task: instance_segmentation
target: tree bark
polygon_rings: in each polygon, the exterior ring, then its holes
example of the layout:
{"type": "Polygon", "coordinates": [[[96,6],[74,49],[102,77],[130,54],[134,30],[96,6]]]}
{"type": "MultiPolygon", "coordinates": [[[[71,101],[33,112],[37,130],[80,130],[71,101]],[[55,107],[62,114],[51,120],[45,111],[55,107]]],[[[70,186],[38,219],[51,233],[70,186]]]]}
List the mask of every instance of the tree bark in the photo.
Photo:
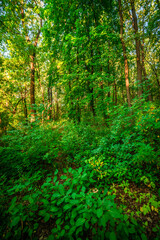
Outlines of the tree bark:
{"type": "MultiPolygon", "coordinates": [[[[35,63],[36,49],[38,42],[39,37],[41,32],[42,23],[42,19],[40,19],[40,24],[35,40],[32,44],[32,49],[29,51],[31,51],[30,58],[30,72],[30,94],[31,112],[31,122],[34,122],[35,120],[36,113],[35,106],[35,63]]],[[[28,35],[28,33],[26,27],[24,23],[25,16],[24,9],[24,4],[22,0],[21,13],[21,19],[23,28],[25,31],[26,36],[25,37],[27,42],[31,44],[31,41],[28,35]]]]}
{"type": "Polygon", "coordinates": [[[30,86],[30,95],[31,111],[31,122],[35,121],[36,112],[35,107],[35,53],[33,53],[30,57],[31,70],[30,79],[31,79],[30,86]]]}
{"type": "Polygon", "coordinates": [[[145,67],[145,63],[144,60],[145,62],[144,48],[144,40],[142,45],[141,43],[142,57],[142,69],[145,81],[146,85],[147,85],[148,95],[148,100],[151,101],[152,101],[152,95],[151,97],[150,87],[149,80],[148,80],[146,71],[145,67]]]}
{"type": "Polygon", "coordinates": [[[142,70],[140,60],[140,40],[138,34],[138,28],[137,17],[136,13],[135,8],[134,0],[130,0],[132,13],[133,25],[134,30],[135,34],[136,50],[136,55],[137,69],[137,73],[138,89],[138,97],[141,97],[142,93],[142,70]]]}
{"type": "Polygon", "coordinates": [[[123,16],[122,7],[121,0],[118,0],[119,5],[119,9],[120,23],[120,38],[123,50],[124,63],[125,67],[125,82],[126,86],[127,98],[128,106],[131,107],[131,100],[130,96],[129,83],[129,72],[128,61],[126,52],[126,48],[123,36],[123,16]]]}
{"type": "Polygon", "coordinates": [[[50,85],[48,88],[48,114],[47,119],[50,120],[52,119],[52,88],[50,85]]]}
{"type": "Polygon", "coordinates": [[[27,94],[27,90],[25,85],[25,92],[23,100],[24,104],[24,114],[26,125],[28,121],[28,113],[26,100],[27,94]]]}

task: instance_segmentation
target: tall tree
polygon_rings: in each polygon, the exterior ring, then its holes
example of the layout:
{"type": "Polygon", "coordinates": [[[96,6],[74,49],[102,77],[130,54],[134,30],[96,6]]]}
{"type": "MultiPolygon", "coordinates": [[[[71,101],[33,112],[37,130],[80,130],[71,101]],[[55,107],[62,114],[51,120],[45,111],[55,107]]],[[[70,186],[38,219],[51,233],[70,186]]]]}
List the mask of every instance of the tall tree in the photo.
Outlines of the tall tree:
{"type": "Polygon", "coordinates": [[[125,68],[125,78],[126,88],[127,96],[128,106],[131,107],[131,100],[130,96],[129,83],[129,72],[128,61],[127,57],[126,48],[123,35],[123,27],[124,23],[123,18],[123,14],[121,0],[118,0],[119,5],[119,9],[120,23],[120,37],[122,45],[123,51],[124,62],[125,68]]]}
{"type": "Polygon", "coordinates": [[[134,0],[130,0],[132,13],[133,25],[134,30],[135,34],[136,50],[136,55],[137,69],[137,73],[138,89],[138,96],[141,97],[142,95],[142,75],[141,58],[140,41],[140,39],[138,29],[138,24],[136,12],[135,7],[135,2],[134,0]]]}

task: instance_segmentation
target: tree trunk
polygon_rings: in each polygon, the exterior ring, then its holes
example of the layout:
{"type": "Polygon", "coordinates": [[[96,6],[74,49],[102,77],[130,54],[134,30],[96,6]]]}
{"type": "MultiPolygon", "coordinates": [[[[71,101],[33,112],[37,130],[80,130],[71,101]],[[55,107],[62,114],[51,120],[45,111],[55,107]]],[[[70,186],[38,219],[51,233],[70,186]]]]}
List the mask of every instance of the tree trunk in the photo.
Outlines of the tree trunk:
{"type": "Polygon", "coordinates": [[[58,120],[59,118],[59,110],[58,97],[58,90],[55,90],[55,105],[56,103],[55,109],[56,107],[55,116],[55,120],[58,120]]]}
{"type": "Polygon", "coordinates": [[[26,99],[26,94],[27,90],[26,89],[26,85],[25,87],[25,94],[23,99],[24,105],[24,114],[26,124],[28,121],[28,113],[26,99]]]}
{"type": "Polygon", "coordinates": [[[129,74],[128,61],[126,52],[126,48],[125,43],[123,37],[123,16],[122,7],[121,0],[118,0],[119,5],[119,9],[120,23],[120,38],[123,50],[124,63],[125,67],[125,82],[126,86],[127,98],[128,106],[131,107],[131,100],[130,96],[129,83],[129,74]]]}
{"type": "Polygon", "coordinates": [[[147,77],[146,68],[145,70],[145,65],[144,60],[145,62],[144,49],[144,40],[142,45],[141,43],[142,55],[142,69],[145,81],[146,85],[147,85],[148,95],[148,100],[151,101],[152,101],[152,98],[150,90],[150,86],[149,81],[147,77]]]}
{"type": "Polygon", "coordinates": [[[114,92],[113,90],[115,99],[114,98],[115,101],[114,103],[116,107],[117,103],[117,85],[115,79],[114,80],[114,92]]]}
{"type": "Polygon", "coordinates": [[[34,54],[30,56],[31,62],[31,73],[30,77],[31,75],[30,90],[30,95],[31,111],[31,122],[35,121],[36,110],[35,109],[35,53],[32,53],[34,54]]]}
{"type": "Polygon", "coordinates": [[[129,1],[131,2],[132,17],[133,21],[133,26],[135,33],[136,50],[136,56],[137,68],[137,72],[138,88],[138,97],[141,97],[142,93],[142,70],[140,60],[140,40],[138,34],[138,28],[137,17],[135,9],[134,0],[129,1]]]}
{"type": "MultiPolygon", "coordinates": [[[[96,114],[95,113],[94,99],[93,92],[93,85],[90,89],[91,96],[91,100],[90,104],[91,106],[91,110],[93,114],[94,118],[96,114]]],[[[93,53],[92,44],[91,46],[91,58],[93,62],[93,53]]],[[[93,64],[91,67],[91,75],[93,75],[94,71],[93,64]]]]}
{"type": "Polygon", "coordinates": [[[52,119],[52,88],[50,85],[48,88],[48,114],[47,119],[50,120],[52,119]]]}
{"type": "Polygon", "coordinates": [[[41,88],[42,100],[43,105],[42,118],[42,124],[44,122],[44,118],[45,104],[44,91],[43,87],[41,83],[41,77],[40,73],[39,64],[37,63],[38,70],[37,73],[37,77],[39,82],[40,90],[41,88]]]}
{"type": "MultiPolygon", "coordinates": [[[[76,101],[76,114],[78,116],[76,116],[79,124],[81,120],[81,111],[79,103],[79,95],[76,101]]],[[[79,65],[78,51],[78,50],[77,48],[77,60],[76,58],[77,62],[77,68],[79,65]]],[[[79,85],[79,77],[77,74],[77,81],[79,85]]],[[[79,71],[76,73],[79,74],[79,71]]]]}

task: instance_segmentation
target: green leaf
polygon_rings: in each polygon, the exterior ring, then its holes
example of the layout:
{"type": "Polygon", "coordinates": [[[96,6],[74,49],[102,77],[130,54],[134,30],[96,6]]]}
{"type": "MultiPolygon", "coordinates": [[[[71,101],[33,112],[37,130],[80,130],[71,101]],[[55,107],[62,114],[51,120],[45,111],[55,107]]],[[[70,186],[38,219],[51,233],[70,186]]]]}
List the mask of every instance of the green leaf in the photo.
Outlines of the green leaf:
{"type": "Polygon", "coordinates": [[[64,188],[62,184],[60,184],[59,187],[59,191],[63,196],[64,194],[64,188]]]}
{"type": "Polygon", "coordinates": [[[88,222],[86,220],[85,225],[86,229],[89,229],[90,226],[88,222]]]}
{"type": "Polygon", "coordinates": [[[116,240],[117,239],[116,236],[115,232],[111,232],[109,238],[111,240],[116,240]]]}
{"type": "Polygon", "coordinates": [[[65,168],[63,168],[63,172],[66,173],[67,173],[67,169],[65,168]]]}
{"type": "Polygon", "coordinates": [[[54,235],[50,235],[47,239],[48,240],[55,240],[55,239],[54,235]]]}
{"type": "Polygon", "coordinates": [[[44,203],[44,205],[49,205],[49,201],[45,199],[43,199],[40,201],[44,203]]]}
{"type": "Polygon", "coordinates": [[[75,199],[76,195],[76,193],[74,193],[70,196],[74,199],[75,199]]]}
{"type": "Polygon", "coordinates": [[[103,214],[103,210],[104,209],[101,208],[97,209],[97,215],[99,219],[103,214]]]}
{"type": "Polygon", "coordinates": [[[67,230],[71,229],[70,228],[69,225],[65,225],[67,226],[63,227],[67,230]]]}
{"type": "Polygon", "coordinates": [[[65,229],[64,228],[61,232],[60,236],[63,237],[65,233],[65,229]]]}
{"type": "Polygon", "coordinates": [[[62,175],[60,178],[63,180],[67,179],[67,176],[66,175],[62,175]]]}
{"type": "Polygon", "coordinates": [[[84,224],[85,223],[85,219],[81,218],[80,218],[78,219],[77,219],[76,223],[76,227],[77,227],[84,224]]]}
{"type": "Polygon", "coordinates": [[[44,216],[46,214],[46,210],[40,210],[39,213],[40,216],[44,216]]]}
{"type": "Polygon", "coordinates": [[[36,230],[38,228],[39,224],[37,223],[34,224],[34,229],[36,230]]]}
{"type": "Polygon", "coordinates": [[[147,240],[148,239],[144,233],[141,234],[141,239],[143,240],[147,240]]]}
{"type": "Polygon", "coordinates": [[[81,190],[83,192],[85,192],[86,188],[83,186],[81,190]]]}
{"type": "Polygon", "coordinates": [[[12,226],[16,226],[19,222],[20,220],[20,216],[16,216],[18,217],[14,217],[14,219],[13,219],[11,224],[12,226]]]}
{"type": "Polygon", "coordinates": [[[117,209],[112,209],[114,210],[110,210],[110,215],[114,218],[120,218],[121,216],[121,215],[117,209]]]}
{"type": "Polygon", "coordinates": [[[61,197],[61,194],[58,192],[54,192],[56,193],[52,194],[51,200],[55,200],[53,199],[57,198],[61,197]]]}
{"type": "Polygon", "coordinates": [[[68,209],[72,208],[73,205],[71,204],[66,204],[63,208],[64,210],[68,210],[68,209]]]}
{"type": "Polygon", "coordinates": [[[46,213],[45,218],[44,216],[44,221],[47,222],[50,218],[50,214],[46,213]]]}
{"type": "Polygon", "coordinates": [[[82,171],[83,169],[81,166],[78,170],[79,175],[82,171]]]}
{"type": "Polygon", "coordinates": [[[60,209],[59,208],[52,206],[54,207],[51,207],[50,211],[52,212],[56,212],[60,209]]]}
{"type": "Polygon", "coordinates": [[[57,176],[55,176],[53,180],[53,182],[56,182],[57,180],[57,176]]]}

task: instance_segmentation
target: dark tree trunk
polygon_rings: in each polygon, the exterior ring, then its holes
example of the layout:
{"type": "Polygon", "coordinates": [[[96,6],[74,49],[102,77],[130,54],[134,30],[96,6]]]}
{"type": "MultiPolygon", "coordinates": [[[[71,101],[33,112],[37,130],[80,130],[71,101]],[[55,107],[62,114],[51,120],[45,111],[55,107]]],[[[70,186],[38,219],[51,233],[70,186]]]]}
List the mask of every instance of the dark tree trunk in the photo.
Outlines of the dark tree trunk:
{"type": "Polygon", "coordinates": [[[126,48],[123,36],[123,16],[122,7],[121,0],[118,0],[119,5],[119,9],[120,23],[120,38],[123,50],[124,63],[125,67],[125,82],[126,86],[127,98],[128,106],[131,107],[131,100],[130,96],[129,83],[129,72],[128,61],[126,52],[126,48]]]}
{"type": "Polygon", "coordinates": [[[27,90],[25,85],[25,92],[23,100],[24,105],[23,109],[24,107],[24,113],[25,121],[27,124],[28,120],[28,113],[26,100],[27,94],[27,90]]]}
{"type": "Polygon", "coordinates": [[[145,82],[147,87],[148,93],[148,100],[151,101],[152,101],[152,98],[150,89],[149,78],[148,80],[147,75],[145,67],[145,63],[144,60],[145,62],[144,49],[144,41],[142,45],[141,43],[142,55],[142,69],[144,77],[145,82]]]}
{"type": "MultiPolygon", "coordinates": [[[[79,124],[81,120],[81,111],[79,103],[79,95],[76,102],[76,115],[78,122],[79,124]]],[[[77,48],[77,68],[79,65],[78,51],[78,50],[77,48]]],[[[79,76],[77,75],[77,82],[79,82],[79,76]]],[[[77,74],[80,72],[78,70],[77,74]]]]}
{"type": "Polygon", "coordinates": [[[136,56],[137,68],[137,72],[138,88],[138,97],[141,97],[142,93],[142,70],[140,60],[140,40],[138,34],[138,28],[137,17],[136,13],[135,8],[134,0],[130,0],[131,4],[132,15],[133,25],[134,30],[135,34],[136,50],[136,56]]]}
{"type": "Polygon", "coordinates": [[[58,120],[59,118],[59,110],[58,97],[58,90],[56,90],[55,93],[55,120],[58,120]]]}
{"type": "Polygon", "coordinates": [[[30,88],[30,95],[31,111],[31,122],[35,121],[36,112],[35,107],[35,53],[32,53],[34,54],[30,56],[31,64],[31,73],[30,77],[31,75],[30,79],[31,77],[30,88]]]}
{"type": "Polygon", "coordinates": [[[52,119],[52,88],[50,85],[48,88],[48,114],[47,119],[50,120],[52,119]]]}
{"type": "MultiPolygon", "coordinates": [[[[91,106],[91,110],[93,114],[94,118],[96,114],[95,111],[94,100],[93,89],[94,91],[93,87],[93,85],[90,89],[91,96],[91,100],[90,104],[91,106]]],[[[93,53],[92,44],[91,46],[91,58],[93,62],[93,53]]],[[[94,72],[94,68],[92,64],[91,69],[91,74],[93,75],[94,72]]]]}

